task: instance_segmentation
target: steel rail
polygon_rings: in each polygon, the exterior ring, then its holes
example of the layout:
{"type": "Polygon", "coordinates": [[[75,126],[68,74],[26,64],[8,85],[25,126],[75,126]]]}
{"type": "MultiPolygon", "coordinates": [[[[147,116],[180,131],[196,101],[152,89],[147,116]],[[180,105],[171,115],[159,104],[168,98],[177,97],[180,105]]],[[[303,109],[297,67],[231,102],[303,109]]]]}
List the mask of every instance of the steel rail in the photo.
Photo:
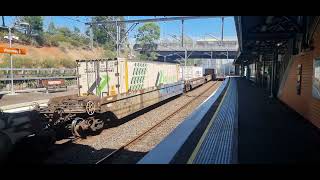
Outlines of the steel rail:
{"type": "Polygon", "coordinates": [[[118,154],[127,147],[134,143],[141,138],[152,131],[152,130],[156,128],[165,122],[170,119],[175,115],[180,112],[186,107],[193,102],[202,95],[217,84],[218,81],[215,81],[214,84],[213,84],[191,100],[185,104],[177,110],[172,113],[153,126],[147,130],[130,141],[124,145],[108,154],[95,163],[96,164],[100,164],[105,161],[110,159],[116,155],[117,154],[118,154]]]}

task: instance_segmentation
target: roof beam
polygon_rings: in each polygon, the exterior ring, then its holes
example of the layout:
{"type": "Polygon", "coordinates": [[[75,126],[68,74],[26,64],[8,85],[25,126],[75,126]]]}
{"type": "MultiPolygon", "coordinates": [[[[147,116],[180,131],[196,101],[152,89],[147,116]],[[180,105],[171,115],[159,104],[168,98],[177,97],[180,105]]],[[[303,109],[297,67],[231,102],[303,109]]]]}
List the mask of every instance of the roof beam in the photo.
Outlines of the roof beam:
{"type": "Polygon", "coordinates": [[[245,39],[248,40],[283,40],[291,38],[294,35],[290,33],[250,33],[246,35],[245,39]]]}

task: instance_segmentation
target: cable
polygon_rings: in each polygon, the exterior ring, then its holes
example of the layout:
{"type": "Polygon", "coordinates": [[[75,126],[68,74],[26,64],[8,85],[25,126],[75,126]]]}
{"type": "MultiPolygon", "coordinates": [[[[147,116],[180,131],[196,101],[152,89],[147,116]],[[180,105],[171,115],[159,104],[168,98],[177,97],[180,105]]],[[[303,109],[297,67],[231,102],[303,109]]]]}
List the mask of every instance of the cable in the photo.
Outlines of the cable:
{"type": "Polygon", "coordinates": [[[61,17],[65,18],[75,21],[85,24],[85,22],[81,21],[80,20],[71,18],[67,16],[63,16],[61,17]]]}

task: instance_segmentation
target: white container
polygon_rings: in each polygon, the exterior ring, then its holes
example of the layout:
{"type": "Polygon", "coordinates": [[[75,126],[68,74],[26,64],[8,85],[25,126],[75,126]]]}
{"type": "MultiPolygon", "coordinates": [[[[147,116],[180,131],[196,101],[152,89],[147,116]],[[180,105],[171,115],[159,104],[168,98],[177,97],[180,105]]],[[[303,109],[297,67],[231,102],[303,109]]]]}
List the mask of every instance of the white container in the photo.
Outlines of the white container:
{"type": "Polygon", "coordinates": [[[110,96],[114,96],[118,94],[145,89],[146,88],[158,86],[162,84],[171,84],[179,81],[179,65],[177,64],[158,62],[148,61],[128,60],[119,58],[115,60],[91,60],[89,61],[85,60],[81,60],[77,61],[78,67],[78,75],[79,95],[82,96],[89,94],[93,94],[101,97],[110,96]]]}
{"type": "Polygon", "coordinates": [[[181,79],[183,80],[187,80],[203,77],[203,67],[195,66],[180,66],[180,72],[179,74],[181,79]]]}

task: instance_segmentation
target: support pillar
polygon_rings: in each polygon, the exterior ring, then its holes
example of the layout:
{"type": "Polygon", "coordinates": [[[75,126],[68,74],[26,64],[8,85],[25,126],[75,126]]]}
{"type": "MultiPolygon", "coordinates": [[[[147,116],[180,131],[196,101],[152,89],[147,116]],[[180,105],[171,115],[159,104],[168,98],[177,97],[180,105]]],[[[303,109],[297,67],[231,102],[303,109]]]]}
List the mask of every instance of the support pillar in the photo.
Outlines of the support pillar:
{"type": "Polygon", "coordinates": [[[274,90],[275,72],[276,74],[275,69],[275,64],[278,57],[277,49],[275,49],[273,58],[272,63],[271,75],[270,82],[270,96],[268,97],[273,98],[274,96],[274,90]]]}

